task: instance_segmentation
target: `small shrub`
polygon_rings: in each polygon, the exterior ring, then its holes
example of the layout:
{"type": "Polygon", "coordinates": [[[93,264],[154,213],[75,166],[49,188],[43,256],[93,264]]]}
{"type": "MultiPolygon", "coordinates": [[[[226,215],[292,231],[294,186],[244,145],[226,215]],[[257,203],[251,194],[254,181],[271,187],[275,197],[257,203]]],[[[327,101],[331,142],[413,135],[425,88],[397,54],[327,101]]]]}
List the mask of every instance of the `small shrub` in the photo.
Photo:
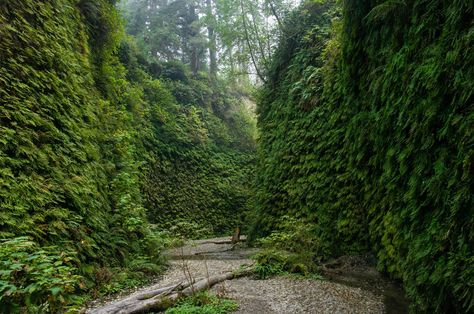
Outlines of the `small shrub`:
{"type": "Polygon", "coordinates": [[[144,240],[146,243],[146,248],[148,252],[154,253],[157,257],[162,258],[161,252],[166,249],[180,246],[184,244],[183,238],[177,236],[169,231],[165,230],[166,231],[158,230],[160,226],[151,224],[150,223],[149,228],[150,232],[149,233],[144,240]]]}
{"type": "Polygon", "coordinates": [[[259,243],[264,247],[273,248],[290,252],[311,252],[316,255],[318,254],[319,245],[319,241],[314,235],[314,225],[305,221],[304,219],[287,216],[284,216],[280,219],[279,228],[268,236],[259,240],[259,243]]]}
{"type": "Polygon", "coordinates": [[[207,292],[203,292],[197,294],[194,296],[186,298],[181,301],[174,307],[167,310],[165,314],[225,314],[233,312],[238,309],[238,305],[235,301],[218,297],[210,294],[207,292]]]}
{"type": "Polygon", "coordinates": [[[128,264],[127,267],[130,271],[135,272],[141,272],[147,275],[151,275],[159,273],[163,270],[163,268],[161,264],[157,264],[150,260],[150,258],[146,256],[136,256],[138,257],[134,257],[128,264]]]}
{"type": "Polygon", "coordinates": [[[266,250],[254,256],[257,261],[254,270],[258,278],[265,279],[274,275],[284,274],[287,262],[287,258],[286,253],[280,251],[270,250],[266,250]]]}
{"type": "Polygon", "coordinates": [[[94,278],[97,285],[102,285],[110,283],[110,280],[111,282],[113,276],[111,271],[109,268],[105,267],[102,267],[94,269],[94,278]]]}
{"type": "Polygon", "coordinates": [[[113,294],[121,291],[139,286],[149,282],[150,276],[140,271],[134,271],[127,268],[114,268],[109,270],[115,275],[107,282],[104,282],[97,284],[93,293],[93,295],[96,299],[100,296],[113,294]]]}
{"type": "Polygon", "coordinates": [[[316,271],[315,260],[319,251],[319,240],[315,238],[313,228],[311,224],[307,223],[302,219],[297,219],[293,217],[283,216],[279,225],[279,230],[272,233],[268,236],[259,240],[260,245],[265,249],[255,256],[257,263],[255,267],[255,272],[259,278],[264,279],[274,275],[279,275],[287,273],[296,274],[304,276],[308,276],[312,272],[316,271]]]}
{"type": "Polygon", "coordinates": [[[125,267],[106,268],[99,268],[99,270],[95,272],[95,296],[114,294],[115,293],[142,285],[150,281],[155,276],[159,274],[163,271],[163,264],[157,264],[151,261],[150,257],[140,256],[132,256],[126,263],[125,267]]]}

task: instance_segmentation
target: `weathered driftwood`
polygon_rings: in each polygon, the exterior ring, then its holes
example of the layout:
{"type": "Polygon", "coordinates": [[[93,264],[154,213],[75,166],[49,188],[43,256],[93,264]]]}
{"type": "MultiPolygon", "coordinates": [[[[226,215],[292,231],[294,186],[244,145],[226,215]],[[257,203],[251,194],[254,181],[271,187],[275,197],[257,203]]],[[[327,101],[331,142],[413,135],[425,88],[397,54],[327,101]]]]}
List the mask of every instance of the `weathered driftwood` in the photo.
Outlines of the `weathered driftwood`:
{"type": "Polygon", "coordinates": [[[229,251],[233,251],[237,245],[238,244],[234,244],[229,248],[224,250],[218,251],[211,251],[197,252],[192,255],[198,255],[215,254],[224,253],[229,251]]]}
{"type": "MultiPolygon", "coordinates": [[[[135,299],[140,300],[144,300],[149,299],[158,295],[162,295],[162,294],[174,291],[178,291],[188,287],[191,285],[189,283],[185,284],[184,285],[184,280],[176,285],[158,289],[147,291],[137,296],[135,299]]],[[[196,282],[203,279],[204,278],[200,278],[193,281],[196,282]]]]}
{"type": "Polygon", "coordinates": [[[186,296],[192,295],[193,293],[209,289],[216,284],[224,281],[246,276],[250,275],[253,272],[250,268],[235,272],[228,272],[220,275],[210,276],[209,278],[205,278],[186,288],[182,290],[182,294],[186,296]]]}
{"type": "Polygon", "coordinates": [[[235,234],[229,239],[227,240],[222,240],[212,241],[214,240],[200,242],[200,244],[218,244],[216,245],[225,244],[235,244],[241,242],[246,242],[247,239],[245,235],[241,235],[239,232],[237,237],[237,229],[235,234]]]}
{"type": "Polygon", "coordinates": [[[224,274],[212,276],[195,281],[191,284],[184,284],[184,281],[176,285],[157,289],[133,295],[125,299],[111,303],[100,308],[87,311],[87,314],[131,314],[146,313],[152,311],[163,311],[172,306],[183,296],[190,296],[197,292],[204,291],[210,288],[216,284],[228,280],[249,275],[252,273],[251,268],[246,268],[238,271],[224,273],[224,274]]]}
{"type": "Polygon", "coordinates": [[[175,289],[179,289],[182,283],[171,286],[165,287],[150,291],[145,292],[140,294],[136,294],[118,301],[107,304],[99,308],[93,309],[86,311],[87,314],[95,314],[118,313],[126,313],[128,309],[136,303],[139,302],[150,299],[159,295],[165,295],[171,292],[175,289]]]}

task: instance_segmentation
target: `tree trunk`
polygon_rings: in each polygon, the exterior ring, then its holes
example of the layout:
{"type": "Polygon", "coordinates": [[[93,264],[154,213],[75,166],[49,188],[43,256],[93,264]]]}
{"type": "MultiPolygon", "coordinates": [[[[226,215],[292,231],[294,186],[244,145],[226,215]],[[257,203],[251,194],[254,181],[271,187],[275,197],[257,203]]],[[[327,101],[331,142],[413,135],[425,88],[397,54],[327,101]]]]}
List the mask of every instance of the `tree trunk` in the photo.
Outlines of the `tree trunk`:
{"type": "Polygon", "coordinates": [[[248,28],[247,23],[246,10],[245,12],[243,0],[240,0],[241,11],[242,15],[242,19],[244,31],[245,39],[246,40],[250,55],[253,65],[255,68],[257,75],[261,80],[261,81],[265,83],[265,78],[260,69],[253,51],[248,28]]]}
{"type": "Polygon", "coordinates": [[[241,228],[239,227],[238,226],[235,230],[234,235],[232,237],[232,244],[236,244],[236,243],[240,242],[241,228]]]}
{"type": "Polygon", "coordinates": [[[218,72],[217,63],[217,49],[216,36],[214,28],[214,23],[215,19],[212,8],[212,0],[206,0],[207,7],[208,21],[208,36],[209,54],[209,58],[210,76],[213,83],[214,83],[217,77],[217,70],[218,72]]]}
{"type": "MultiPolygon", "coordinates": [[[[187,40],[193,41],[191,40],[198,35],[198,32],[194,30],[194,26],[193,23],[198,20],[198,17],[196,11],[196,6],[193,2],[189,6],[189,12],[188,10],[189,18],[189,24],[188,26],[189,30],[189,34],[187,34],[187,40]]],[[[198,48],[196,43],[191,42],[190,45],[191,50],[190,57],[190,63],[191,69],[194,75],[196,76],[200,69],[200,64],[198,48]]]]}

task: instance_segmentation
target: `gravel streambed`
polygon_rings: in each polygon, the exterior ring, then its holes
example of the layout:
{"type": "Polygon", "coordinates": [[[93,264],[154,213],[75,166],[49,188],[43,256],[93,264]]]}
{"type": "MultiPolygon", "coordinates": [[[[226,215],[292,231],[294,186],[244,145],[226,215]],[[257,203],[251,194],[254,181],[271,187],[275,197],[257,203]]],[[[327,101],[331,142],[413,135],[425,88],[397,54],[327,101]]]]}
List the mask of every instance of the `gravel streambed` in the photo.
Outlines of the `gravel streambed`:
{"type": "MultiPolygon", "coordinates": [[[[395,313],[391,311],[387,311],[384,302],[384,294],[357,284],[346,285],[342,279],[340,283],[323,280],[301,279],[290,277],[275,277],[267,280],[256,280],[252,278],[242,278],[224,282],[213,287],[213,292],[235,300],[239,303],[240,307],[236,313],[260,314],[275,313],[352,313],[356,314],[395,313]]],[[[151,285],[138,289],[135,293],[142,292],[176,284],[188,279],[190,273],[193,278],[200,278],[228,272],[253,263],[250,257],[258,251],[241,245],[234,247],[230,244],[214,244],[228,238],[216,238],[207,240],[193,241],[182,247],[170,250],[164,253],[170,260],[169,267],[162,277],[151,285]]],[[[102,305],[103,301],[92,304],[92,308],[102,305]]],[[[405,309],[402,305],[399,313],[404,313],[405,309]]],[[[114,300],[121,299],[118,295],[114,300]]]]}

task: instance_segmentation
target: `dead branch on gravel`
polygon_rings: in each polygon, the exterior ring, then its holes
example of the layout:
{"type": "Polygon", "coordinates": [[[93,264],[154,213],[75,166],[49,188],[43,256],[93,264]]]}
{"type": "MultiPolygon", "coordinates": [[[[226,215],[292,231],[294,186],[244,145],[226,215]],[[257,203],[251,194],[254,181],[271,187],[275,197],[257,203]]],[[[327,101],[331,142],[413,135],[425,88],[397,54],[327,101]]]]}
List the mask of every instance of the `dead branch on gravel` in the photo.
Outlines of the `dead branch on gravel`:
{"type": "Polygon", "coordinates": [[[230,239],[226,240],[212,240],[200,242],[199,244],[214,244],[218,245],[225,244],[234,244],[242,242],[246,242],[247,239],[245,235],[240,235],[234,234],[230,239]]]}
{"type": "Polygon", "coordinates": [[[236,227],[236,228],[233,235],[231,240],[233,244],[235,244],[239,242],[240,242],[241,230],[241,228],[240,227],[236,227]]]}
{"type": "Polygon", "coordinates": [[[237,245],[238,244],[234,244],[234,245],[231,246],[233,247],[224,250],[218,251],[211,251],[197,252],[192,255],[200,255],[211,254],[222,253],[230,251],[233,251],[237,245]]]}
{"type": "MultiPolygon", "coordinates": [[[[229,244],[234,244],[237,242],[234,242],[230,239],[231,240],[227,240],[211,241],[207,241],[201,242],[198,244],[214,244],[218,245],[229,244]]],[[[246,239],[240,239],[238,242],[246,242],[246,239]]]]}

